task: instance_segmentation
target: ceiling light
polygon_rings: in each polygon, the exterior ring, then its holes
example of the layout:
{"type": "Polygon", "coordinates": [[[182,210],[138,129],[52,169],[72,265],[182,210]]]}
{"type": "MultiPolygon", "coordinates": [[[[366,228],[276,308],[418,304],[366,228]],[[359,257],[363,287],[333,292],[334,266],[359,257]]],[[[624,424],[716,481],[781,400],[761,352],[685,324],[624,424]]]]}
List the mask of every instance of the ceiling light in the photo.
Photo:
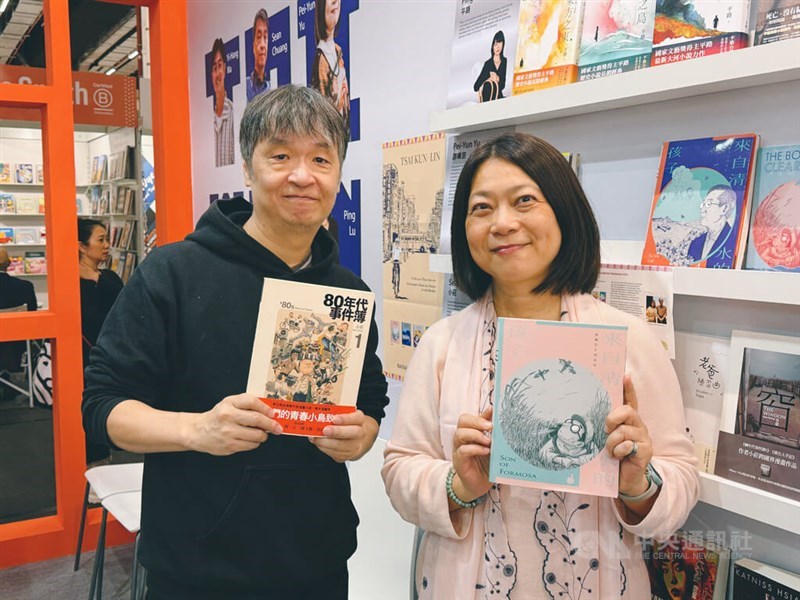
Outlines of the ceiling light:
{"type": "Polygon", "coordinates": [[[111,67],[111,68],[107,70],[105,74],[107,75],[111,75],[117,71],[116,67],[111,67]]]}
{"type": "Polygon", "coordinates": [[[128,54],[127,58],[130,60],[134,59],[135,58],[139,55],[139,51],[140,50],[136,49],[134,50],[128,54]]]}
{"type": "Polygon", "coordinates": [[[3,13],[7,7],[9,2],[9,0],[2,0],[2,1],[0,4],[0,13],[3,13]]]}

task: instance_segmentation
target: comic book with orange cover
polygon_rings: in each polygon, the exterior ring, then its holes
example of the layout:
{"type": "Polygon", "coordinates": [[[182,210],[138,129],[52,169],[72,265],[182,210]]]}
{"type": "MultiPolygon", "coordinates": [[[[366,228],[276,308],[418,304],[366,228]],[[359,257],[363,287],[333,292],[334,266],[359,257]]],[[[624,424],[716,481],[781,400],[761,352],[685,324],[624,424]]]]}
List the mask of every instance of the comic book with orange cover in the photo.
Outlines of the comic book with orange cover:
{"type": "Polygon", "coordinates": [[[539,0],[521,0],[512,94],[516,95],[575,82],[577,79],[584,0],[553,0],[546,2],[539,0]]]}
{"type": "Polygon", "coordinates": [[[322,435],[323,428],[332,423],[334,415],[355,412],[358,392],[374,306],[374,296],[372,292],[323,286],[266,278],[260,303],[247,387],[247,392],[259,397],[276,412],[275,419],[281,424],[284,434],[313,437],[322,435]]]}

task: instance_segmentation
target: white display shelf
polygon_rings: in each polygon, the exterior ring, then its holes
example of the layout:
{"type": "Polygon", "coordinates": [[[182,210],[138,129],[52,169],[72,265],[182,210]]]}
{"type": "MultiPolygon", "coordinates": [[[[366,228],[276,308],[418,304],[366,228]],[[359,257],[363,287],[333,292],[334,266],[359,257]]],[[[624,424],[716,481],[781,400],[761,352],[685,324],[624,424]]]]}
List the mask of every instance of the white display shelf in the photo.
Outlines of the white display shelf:
{"type": "Polygon", "coordinates": [[[705,503],[770,525],[792,533],[796,535],[800,534],[800,502],[796,501],[711,474],[707,473],[700,473],[700,501],[705,503]]]}
{"type": "Polygon", "coordinates": [[[43,243],[41,244],[25,244],[9,243],[1,244],[0,247],[9,248],[31,248],[44,247],[47,245],[43,243]]]}
{"type": "Polygon", "coordinates": [[[7,217],[16,218],[30,218],[32,217],[37,218],[46,216],[44,213],[0,213],[0,221],[7,217]]]}
{"type": "Polygon", "coordinates": [[[757,302],[764,302],[800,306],[800,273],[745,270],[674,268],[673,273],[674,294],[757,302]]]}
{"type": "Polygon", "coordinates": [[[114,220],[137,220],[137,216],[135,215],[112,213],[107,213],[105,214],[78,214],[77,217],[82,218],[100,220],[106,218],[114,220]]]}
{"type": "Polygon", "coordinates": [[[106,180],[99,182],[86,184],[86,185],[80,187],[91,187],[112,185],[123,186],[135,186],[139,183],[136,179],[132,178],[120,178],[116,179],[112,179],[106,180]]]}
{"type": "Polygon", "coordinates": [[[529,123],[671,100],[790,81],[800,80],[800,38],[705,57],[537,91],[491,102],[466,106],[432,113],[430,125],[432,131],[466,132],[529,123]]]}
{"type": "Polygon", "coordinates": [[[6,188],[23,189],[27,188],[34,189],[43,190],[44,186],[43,184],[25,183],[0,183],[0,190],[6,188]]]}
{"type": "MultiPolygon", "coordinates": [[[[794,305],[800,306],[800,274],[796,273],[769,271],[684,268],[678,267],[673,269],[673,292],[677,295],[705,297],[709,298],[794,305]]],[[[600,246],[604,264],[638,264],[638,259],[641,255],[642,241],[615,241],[603,241],[600,246]]],[[[449,255],[430,255],[429,267],[432,272],[452,273],[452,264],[449,255]]]]}
{"type": "Polygon", "coordinates": [[[9,274],[13,277],[26,278],[44,278],[48,277],[46,273],[40,274],[30,274],[24,273],[26,274],[9,274]]]}

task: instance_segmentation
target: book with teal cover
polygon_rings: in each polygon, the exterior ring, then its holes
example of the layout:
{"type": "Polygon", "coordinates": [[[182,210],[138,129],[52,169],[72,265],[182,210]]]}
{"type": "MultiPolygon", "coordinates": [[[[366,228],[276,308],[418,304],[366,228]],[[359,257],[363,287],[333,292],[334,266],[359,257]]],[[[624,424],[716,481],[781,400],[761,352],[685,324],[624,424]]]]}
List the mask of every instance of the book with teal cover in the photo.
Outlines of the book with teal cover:
{"type": "Polygon", "coordinates": [[[766,147],[759,149],[751,216],[751,222],[745,264],[746,269],[800,272],[800,145],[766,147]]]}
{"type": "Polygon", "coordinates": [[[583,28],[581,37],[578,80],[582,81],[649,67],[651,56],[656,5],[656,0],[604,0],[585,3],[583,28]]]}
{"type": "Polygon", "coordinates": [[[627,327],[620,326],[505,318],[498,318],[497,357],[494,396],[492,443],[489,478],[491,482],[609,497],[618,496],[619,463],[605,452],[605,419],[611,410],[623,404],[623,380],[625,361],[627,327]]]}

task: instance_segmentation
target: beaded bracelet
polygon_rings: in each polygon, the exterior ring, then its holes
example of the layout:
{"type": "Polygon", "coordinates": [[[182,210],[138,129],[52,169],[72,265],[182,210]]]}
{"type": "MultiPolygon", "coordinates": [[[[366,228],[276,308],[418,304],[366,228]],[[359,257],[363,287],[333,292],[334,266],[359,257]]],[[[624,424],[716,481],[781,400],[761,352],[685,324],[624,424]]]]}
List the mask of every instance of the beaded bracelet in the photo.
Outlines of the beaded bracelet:
{"type": "Polygon", "coordinates": [[[485,501],[487,495],[485,494],[471,501],[467,502],[460,499],[453,490],[452,482],[456,472],[454,468],[450,467],[446,480],[446,489],[447,495],[458,507],[466,509],[474,508],[485,501]]]}

